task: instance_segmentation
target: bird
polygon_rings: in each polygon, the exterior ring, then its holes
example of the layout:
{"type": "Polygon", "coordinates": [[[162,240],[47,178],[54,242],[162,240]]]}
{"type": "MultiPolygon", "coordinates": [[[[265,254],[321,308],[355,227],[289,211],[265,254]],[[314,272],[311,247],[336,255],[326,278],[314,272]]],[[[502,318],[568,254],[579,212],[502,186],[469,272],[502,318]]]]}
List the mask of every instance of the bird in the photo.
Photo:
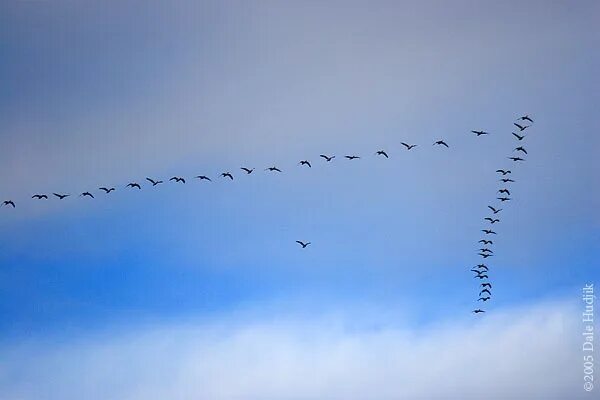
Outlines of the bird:
{"type": "Polygon", "coordinates": [[[374,154],[384,156],[385,158],[389,158],[388,154],[384,151],[383,150],[379,150],[374,154]]]}
{"type": "Polygon", "coordinates": [[[33,199],[48,199],[48,196],[44,194],[36,194],[31,197],[33,199]]]}
{"type": "Polygon", "coordinates": [[[305,165],[309,167],[310,168],[312,168],[311,163],[307,160],[303,160],[299,162],[299,165],[305,165]]]}
{"type": "Polygon", "coordinates": [[[484,269],[486,273],[489,269],[485,264],[479,264],[475,267],[477,268],[484,269]]]}
{"type": "MultiPolygon", "coordinates": [[[[480,286],[482,287],[486,287],[491,289],[492,287],[491,283],[485,282],[487,283],[481,283],[480,286]]],[[[487,290],[489,289],[484,289],[484,291],[487,290]]]]}
{"type": "Polygon", "coordinates": [[[331,162],[335,157],[335,155],[333,156],[326,156],[328,155],[321,154],[320,157],[325,159],[327,162],[331,162]]]}
{"type": "Polygon", "coordinates": [[[136,189],[141,190],[141,186],[138,183],[132,182],[125,186],[127,187],[134,188],[138,188],[136,189]]]}
{"type": "Polygon", "coordinates": [[[498,189],[498,193],[504,193],[508,195],[510,195],[510,191],[508,189],[504,188],[499,190],[498,189]]]}
{"type": "Polygon", "coordinates": [[[484,302],[489,300],[490,299],[492,298],[488,296],[489,297],[481,297],[477,300],[480,301],[484,301],[484,302]]]}
{"type": "Polygon", "coordinates": [[[525,160],[519,157],[507,157],[510,159],[516,162],[521,161],[525,161],[525,160]]]}
{"type": "Polygon", "coordinates": [[[281,173],[282,171],[278,168],[274,166],[270,167],[269,167],[264,170],[272,172],[277,172],[281,173]]]}
{"type": "Polygon", "coordinates": [[[175,176],[171,178],[170,177],[169,181],[175,181],[177,183],[183,183],[185,184],[186,182],[184,178],[175,176]]]}
{"type": "Polygon", "coordinates": [[[479,250],[480,252],[484,252],[493,253],[493,251],[491,249],[487,248],[480,248],[479,250]]]}
{"type": "Polygon", "coordinates": [[[476,314],[479,313],[485,313],[485,311],[480,309],[476,309],[476,310],[471,311],[476,314]]]}
{"type": "Polygon", "coordinates": [[[200,175],[195,177],[195,178],[202,180],[213,181],[210,178],[204,175],[200,175]]]}
{"type": "Polygon", "coordinates": [[[411,150],[413,148],[417,146],[418,145],[414,144],[410,145],[404,142],[401,142],[402,145],[405,146],[407,150],[411,150]]]}
{"type": "Polygon", "coordinates": [[[447,143],[442,140],[435,141],[433,145],[442,145],[448,148],[449,147],[447,143]]]}
{"type": "Polygon", "coordinates": [[[151,184],[152,182],[152,186],[155,186],[159,184],[161,184],[164,182],[161,180],[154,180],[150,178],[147,177],[146,180],[150,182],[151,184]]]}
{"type": "Polygon", "coordinates": [[[495,219],[490,217],[487,217],[483,219],[486,220],[490,222],[492,224],[497,223],[495,222],[500,222],[500,220],[499,219],[495,219]]]}
{"type": "Polygon", "coordinates": [[[520,151],[524,153],[524,154],[528,154],[525,148],[521,146],[517,147],[513,150],[516,151],[520,151]]]}
{"type": "Polygon", "coordinates": [[[93,198],[95,197],[89,192],[84,192],[80,194],[80,197],[87,197],[85,196],[93,198]]]}
{"type": "MultiPolygon", "coordinates": [[[[480,297],[483,293],[486,293],[491,296],[491,292],[486,288],[486,289],[481,290],[479,294],[480,297]]],[[[489,283],[483,283],[480,285],[486,285],[489,283]]]]}
{"type": "Polygon", "coordinates": [[[478,273],[482,272],[476,269],[471,269],[470,271],[477,273],[478,273]]]}
{"type": "Polygon", "coordinates": [[[508,197],[498,197],[497,199],[501,201],[502,202],[509,201],[512,199],[508,197]]]}
{"type": "Polygon", "coordinates": [[[530,115],[524,115],[526,116],[522,116],[516,119],[519,120],[524,121],[528,121],[532,123],[533,123],[533,120],[528,116],[530,115]]]}
{"type": "Polygon", "coordinates": [[[62,194],[54,193],[52,194],[61,200],[66,199],[64,198],[71,196],[68,194],[62,194]]]}
{"type": "Polygon", "coordinates": [[[503,210],[501,209],[497,209],[493,207],[488,205],[488,208],[492,210],[494,214],[496,214],[500,212],[501,211],[503,210]]]}
{"type": "Polygon", "coordinates": [[[311,244],[311,242],[303,242],[299,240],[296,240],[296,244],[297,243],[302,246],[303,249],[307,247],[307,246],[311,244]]]}
{"type": "Polygon", "coordinates": [[[498,181],[501,181],[505,183],[510,182],[516,182],[512,179],[508,178],[503,178],[498,181]]]}
{"type": "Polygon", "coordinates": [[[484,274],[482,274],[480,275],[474,276],[474,278],[479,278],[480,280],[485,279],[489,279],[488,275],[484,274]]]}
{"type": "Polygon", "coordinates": [[[13,206],[11,207],[16,208],[15,203],[11,200],[5,200],[0,206],[13,206]]]}
{"type": "Polygon", "coordinates": [[[513,123],[513,125],[517,127],[521,132],[528,128],[528,126],[524,126],[517,123],[513,123]]]}
{"type": "Polygon", "coordinates": [[[484,232],[486,234],[497,234],[497,233],[491,230],[487,229],[483,229],[482,232],[484,232]]]}
{"type": "Polygon", "coordinates": [[[360,159],[360,157],[359,156],[351,155],[348,155],[344,156],[344,157],[349,160],[360,159]]]}
{"type": "Polygon", "coordinates": [[[244,171],[248,174],[250,174],[256,169],[252,168],[241,167],[240,169],[244,171]]]}
{"type": "Polygon", "coordinates": [[[478,253],[478,255],[479,255],[485,259],[494,255],[487,253],[478,253]]]}
{"type": "Polygon", "coordinates": [[[498,173],[500,173],[504,176],[508,174],[511,174],[511,171],[510,170],[506,170],[500,169],[495,171],[498,173]]]}
{"type": "Polygon", "coordinates": [[[229,172],[224,172],[220,175],[223,177],[226,177],[231,179],[232,180],[234,179],[232,174],[229,172]]]}
{"type": "Polygon", "coordinates": [[[99,190],[101,190],[105,192],[107,194],[115,190],[115,188],[114,187],[108,188],[104,187],[100,187],[99,190]]]}
{"type": "Polygon", "coordinates": [[[481,243],[485,245],[492,244],[493,244],[493,241],[489,240],[481,239],[483,240],[479,240],[479,243],[481,243]]]}
{"type": "Polygon", "coordinates": [[[470,131],[478,136],[484,135],[488,135],[489,133],[490,132],[482,131],[478,131],[472,130],[473,131],[470,131]]]}
{"type": "Polygon", "coordinates": [[[511,131],[512,135],[513,135],[520,141],[521,141],[527,136],[523,135],[520,135],[516,133],[512,132],[511,131]]]}

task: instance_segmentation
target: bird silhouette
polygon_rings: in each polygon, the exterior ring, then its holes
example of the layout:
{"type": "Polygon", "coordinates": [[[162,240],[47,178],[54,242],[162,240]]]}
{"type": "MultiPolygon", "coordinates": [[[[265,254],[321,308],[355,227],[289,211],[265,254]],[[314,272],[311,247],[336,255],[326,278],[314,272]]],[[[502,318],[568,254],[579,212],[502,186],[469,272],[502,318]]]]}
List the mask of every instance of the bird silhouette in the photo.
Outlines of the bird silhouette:
{"type": "Polygon", "coordinates": [[[483,301],[485,302],[491,299],[491,297],[487,296],[489,297],[481,297],[477,300],[479,301],[483,301]]]}
{"type": "Polygon", "coordinates": [[[36,194],[31,197],[33,199],[48,199],[48,196],[44,194],[36,194]]]}
{"type": "Polygon", "coordinates": [[[269,167],[264,170],[272,172],[277,172],[281,173],[282,171],[278,168],[274,166],[270,167],[269,167]]]}
{"type": "Polygon", "coordinates": [[[493,211],[494,214],[496,214],[502,211],[502,209],[497,209],[493,207],[488,205],[488,208],[493,211]]]}
{"type": "Polygon", "coordinates": [[[482,131],[478,131],[472,130],[473,131],[470,131],[478,136],[484,135],[488,135],[489,133],[490,132],[482,131]]]}
{"type": "MultiPolygon", "coordinates": [[[[480,297],[483,293],[487,293],[490,297],[491,296],[491,292],[487,289],[484,289],[480,291],[479,295],[480,297]]],[[[481,285],[485,285],[488,283],[484,283],[481,285]]]]}
{"type": "Polygon", "coordinates": [[[481,243],[485,245],[492,244],[493,244],[493,241],[489,240],[481,239],[483,240],[479,240],[479,243],[481,243]]]}
{"type": "Polygon", "coordinates": [[[153,180],[152,178],[148,178],[148,177],[145,179],[151,183],[153,187],[159,185],[157,184],[161,184],[164,182],[161,180],[153,180]]]}
{"type": "Polygon", "coordinates": [[[525,161],[525,160],[519,157],[507,157],[510,159],[516,162],[521,161],[525,161]]]}
{"type": "Polygon", "coordinates": [[[232,180],[234,179],[232,174],[228,172],[224,172],[220,175],[225,178],[226,177],[232,180]]]}
{"type": "Polygon", "coordinates": [[[141,190],[141,186],[137,183],[133,182],[125,186],[127,187],[134,188],[138,188],[136,189],[141,190]]]}
{"type": "Polygon", "coordinates": [[[448,148],[449,147],[447,143],[446,142],[442,140],[435,141],[433,145],[442,145],[448,148]]]}
{"type": "Polygon", "coordinates": [[[506,170],[500,169],[495,171],[498,173],[500,173],[504,176],[508,174],[511,174],[511,171],[510,170],[506,170]]]}
{"type": "Polygon", "coordinates": [[[170,177],[169,181],[175,181],[177,183],[181,183],[185,184],[186,182],[184,178],[175,176],[171,178],[170,177]]]}
{"type": "MultiPolygon", "coordinates": [[[[491,289],[492,288],[492,284],[488,282],[484,283],[481,283],[480,286],[486,288],[486,287],[491,289]]],[[[487,289],[483,289],[482,293],[484,291],[488,291],[489,294],[489,290],[487,289]]]]}
{"type": "Polygon", "coordinates": [[[521,146],[519,146],[515,148],[514,151],[520,151],[524,153],[524,154],[528,154],[525,148],[521,146]]]}
{"type": "Polygon", "coordinates": [[[527,136],[523,135],[520,135],[516,133],[512,132],[511,131],[512,135],[513,135],[520,141],[521,141],[527,136]]]}
{"type": "Polygon", "coordinates": [[[195,178],[202,180],[213,181],[210,178],[204,175],[200,175],[195,177],[195,178]]]}
{"type": "Polygon", "coordinates": [[[485,270],[485,272],[489,271],[489,268],[484,264],[479,264],[475,267],[477,268],[481,268],[479,269],[485,270]]]}
{"type": "Polygon", "coordinates": [[[402,145],[405,146],[407,150],[410,150],[414,148],[415,147],[417,147],[417,145],[415,144],[410,145],[404,142],[401,142],[402,145]]]}
{"type": "Polygon", "coordinates": [[[105,192],[107,194],[115,190],[115,188],[114,187],[108,188],[104,187],[100,187],[99,190],[101,190],[105,192]]]}
{"type": "Polygon", "coordinates": [[[479,250],[480,252],[484,252],[493,253],[493,251],[491,249],[487,248],[480,248],[479,250]]]}
{"type": "Polygon", "coordinates": [[[381,150],[380,150],[375,153],[376,155],[380,155],[386,157],[384,158],[389,158],[387,153],[385,151],[381,150]]]}
{"type": "Polygon", "coordinates": [[[328,155],[321,154],[320,157],[325,159],[327,162],[331,162],[335,157],[335,155],[333,156],[326,156],[328,155]]]}
{"type": "Polygon", "coordinates": [[[499,198],[496,198],[502,202],[513,200],[511,198],[507,197],[498,197],[499,198]]]}
{"type": "Polygon", "coordinates": [[[487,229],[483,229],[482,232],[484,232],[486,234],[497,234],[497,233],[491,230],[487,229]]]}
{"type": "Polygon", "coordinates": [[[312,167],[311,163],[307,160],[303,160],[299,162],[299,165],[305,165],[309,167],[310,168],[312,167]]]}
{"type": "Polygon", "coordinates": [[[66,199],[64,198],[71,196],[68,194],[62,194],[54,193],[52,194],[61,200],[66,199]]]}
{"type": "Polygon", "coordinates": [[[513,123],[513,125],[517,127],[521,132],[528,128],[528,126],[524,126],[517,123],[513,123]]]}
{"type": "Polygon", "coordinates": [[[248,174],[250,174],[256,169],[252,168],[241,167],[240,169],[244,171],[248,174]]]}
{"type": "Polygon", "coordinates": [[[16,208],[15,203],[11,200],[5,200],[0,206],[13,206],[11,207],[16,208]]]}
{"type": "Polygon", "coordinates": [[[522,116],[517,119],[519,120],[524,121],[528,121],[532,123],[533,123],[533,120],[528,116],[530,115],[524,115],[526,116],[522,116]]]}
{"type": "Polygon", "coordinates": [[[489,218],[491,217],[487,217],[483,219],[486,220],[490,222],[492,224],[497,223],[495,222],[500,222],[500,220],[499,219],[489,218]]]}
{"type": "Polygon", "coordinates": [[[344,156],[344,157],[349,160],[360,159],[360,157],[359,156],[351,155],[348,155],[344,156]]]}
{"type": "Polygon", "coordinates": [[[489,279],[488,275],[484,274],[479,274],[481,275],[474,276],[474,278],[479,278],[480,280],[485,279],[489,279]]]}
{"type": "Polygon", "coordinates": [[[486,253],[479,253],[477,254],[485,259],[494,255],[487,253],[486,253]]]}
{"type": "Polygon", "coordinates": [[[498,193],[504,193],[508,195],[510,195],[510,191],[508,189],[504,188],[499,190],[498,189],[498,193]]]}
{"type": "Polygon", "coordinates": [[[303,249],[307,247],[307,246],[311,244],[311,242],[303,242],[299,240],[296,240],[296,244],[297,243],[302,246],[303,249]]]}
{"type": "Polygon", "coordinates": [[[480,309],[475,309],[477,310],[473,310],[472,313],[478,314],[479,313],[485,313],[485,311],[480,309]]]}
{"type": "Polygon", "coordinates": [[[84,192],[80,194],[80,197],[87,197],[85,196],[93,198],[95,197],[89,192],[84,192]]]}
{"type": "Polygon", "coordinates": [[[512,179],[508,178],[503,178],[498,181],[501,181],[505,183],[510,182],[516,182],[512,179]]]}

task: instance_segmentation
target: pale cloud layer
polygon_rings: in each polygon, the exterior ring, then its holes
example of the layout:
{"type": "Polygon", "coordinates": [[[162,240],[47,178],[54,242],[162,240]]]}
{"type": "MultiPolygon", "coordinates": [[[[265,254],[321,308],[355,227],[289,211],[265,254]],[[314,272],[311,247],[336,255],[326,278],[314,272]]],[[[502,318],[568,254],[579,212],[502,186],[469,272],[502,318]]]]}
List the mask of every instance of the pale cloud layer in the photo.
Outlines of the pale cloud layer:
{"type": "Polygon", "coordinates": [[[173,324],[111,332],[73,341],[41,341],[7,345],[1,350],[0,398],[9,399],[119,399],[123,400],[182,399],[476,399],[590,399],[582,389],[581,334],[580,310],[573,303],[547,303],[501,311],[478,319],[464,318],[458,321],[415,329],[393,327],[373,329],[348,329],[347,320],[337,317],[318,317],[298,320],[261,318],[252,322],[237,318],[231,321],[173,324]]]}

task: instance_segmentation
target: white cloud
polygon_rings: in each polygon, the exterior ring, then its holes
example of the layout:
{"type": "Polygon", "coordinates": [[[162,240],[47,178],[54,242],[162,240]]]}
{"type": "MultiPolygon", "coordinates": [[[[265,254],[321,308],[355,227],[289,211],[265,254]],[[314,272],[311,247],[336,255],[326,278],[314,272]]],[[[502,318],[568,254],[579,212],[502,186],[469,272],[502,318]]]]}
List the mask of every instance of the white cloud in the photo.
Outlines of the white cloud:
{"type": "Polygon", "coordinates": [[[119,399],[123,400],[182,399],[404,399],[569,399],[586,398],[582,388],[579,310],[567,303],[551,303],[490,313],[482,318],[468,318],[446,324],[412,329],[390,328],[349,330],[340,318],[318,318],[306,320],[270,320],[258,322],[186,323],[116,332],[58,344],[52,341],[5,346],[1,351],[0,397],[4,399],[119,399]]]}

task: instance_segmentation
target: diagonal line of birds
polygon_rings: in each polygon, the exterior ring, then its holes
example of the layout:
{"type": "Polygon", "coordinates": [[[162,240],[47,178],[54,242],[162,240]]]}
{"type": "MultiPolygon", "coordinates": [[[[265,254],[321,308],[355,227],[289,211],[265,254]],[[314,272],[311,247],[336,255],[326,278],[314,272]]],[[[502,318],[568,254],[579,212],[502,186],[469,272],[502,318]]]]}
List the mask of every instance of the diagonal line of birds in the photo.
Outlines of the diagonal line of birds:
{"type": "MultiPolygon", "coordinates": [[[[488,247],[495,243],[489,238],[498,234],[492,227],[501,222],[499,216],[503,209],[497,204],[487,206],[492,214],[483,218],[487,225],[480,231],[485,235],[477,244],[481,246],[477,251],[477,255],[485,260],[495,255],[493,250],[488,247]]],[[[525,159],[520,157],[529,154],[521,143],[526,137],[524,131],[533,125],[534,121],[528,114],[517,118],[513,125],[519,133],[511,132],[519,144],[507,158],[515,164],[523,163],[525,159]]],[[[490,265],[480,263],[470,270],[478,281],[478,297],[477,302],[488,302],[492,296],[492,284],[489,280],[490,265]]],[[[514,182],[512,169],[498,169],[494,171],[499,175],[502,186],[496,193],[496,199],[502,204],[512,201],[511,191],[506,185],[514,182]]],[[[60,201],[70,198],[72,194],[52,192],[51,194],[37,193],[30,198],[37,201],[46,201],[52,198],[60,201]]],[[[137,182],[130,182],[123,187],[127,190],[142,190],[142,185],[137,182]]],[[[336,159],[336,155],[330,154],[320,154],[319,158],[326,163],[331,163],[336,159]]],[[[186,178],[178,176],[173,176],[167,181],[176,184],[187,184],[186,178]]],[[[148,177],[144,179],[153,187],[164,184],[163,180],[148,177]]],[[[103,186],[96,189],[105,195],[109,195],[118,188],[103,186]]],[[[263,172],[279,174],[284,172],[278,167],[274,165],[265,168],[263,172]]],[[[451,148],[444,139],[434,140],[433,147],[451,148]]],[[[234,173],[225,171],[219,174],[221,179],[234,181],[234,173]]],[[[0,207],[16,208],[15,201],[8,199],[1,202],[0,207]]],[[[298,161],[297,166],[304,168],[312,168],[312,162],[306,159],[298,161]]],[[[255,173],[256,169],[244,166],[239,168],[243,175],[248,175],[255,173]]],[[[389,153],[382,149],[374,153],[375,157],[389,159],[389,153]]],[[[213,182],[213,179],[206,175],[196,175],[193,179],[206,182],[213,182]]],[[[80,193],[78,197],[83,198],[95,199],[94,194],[88,190],[80,193]]],[[[295,240],[301,249],[306,249],[313,243],[303,240],[295,240]]],[[[419,145],[400,142],[406,151],[413,151],[419,145]]],[[[469,131],[477,137],[490,135],[492,133],[482,130],[469,131]]],[[[342,157],[350,162],[361,159],[359,155],[347,154],[342,157]]],[[[477,308],[471,312],[475,314],[485,313],[485,309],[477,308]]]]}

